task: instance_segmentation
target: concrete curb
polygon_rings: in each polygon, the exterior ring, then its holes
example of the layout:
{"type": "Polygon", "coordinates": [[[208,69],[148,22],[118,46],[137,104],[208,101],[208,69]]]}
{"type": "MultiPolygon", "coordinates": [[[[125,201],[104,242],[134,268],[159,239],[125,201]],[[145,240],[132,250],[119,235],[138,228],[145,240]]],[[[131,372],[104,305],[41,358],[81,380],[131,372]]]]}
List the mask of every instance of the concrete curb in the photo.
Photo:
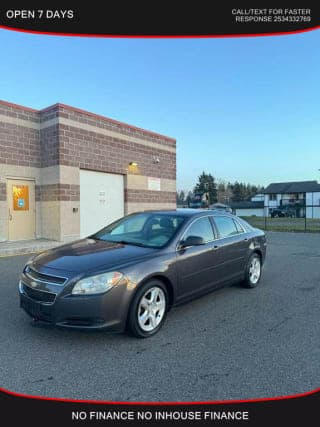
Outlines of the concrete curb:
{"type": "Polygon", "coordinates": [[[19,255],[29,254],[41,252],[55,247],[63,244],[62,242],[52,241],[44,241],[40,242],[35,241],[21,242],[6,242],[0,243],[0,257],[5,257],[19,255]]]}

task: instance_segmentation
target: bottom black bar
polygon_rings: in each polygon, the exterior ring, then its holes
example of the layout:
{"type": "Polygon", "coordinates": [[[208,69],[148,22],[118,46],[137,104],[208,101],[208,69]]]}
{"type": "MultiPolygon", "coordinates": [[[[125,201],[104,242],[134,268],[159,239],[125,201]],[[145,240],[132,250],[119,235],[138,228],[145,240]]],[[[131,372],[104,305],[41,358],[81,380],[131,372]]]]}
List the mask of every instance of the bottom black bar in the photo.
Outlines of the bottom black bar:
{"type": "Polygon", "coordinates": [[[304,425],[310,427],[319,425],[320,392],[294,397],[281,399],[222,403],[176,404],[133,404],[109,403],[50,400],[19,396],[0,391],[0,425],[6,425],[6,420],[10,420],[10,425],[30,425],[34,426],[55,425],[71,426],[80,425],[127,425],[131,423],[135,425],[139,424],[166,425],[176,423],[180,425],[228,425],[267,426],[304,425]]]}

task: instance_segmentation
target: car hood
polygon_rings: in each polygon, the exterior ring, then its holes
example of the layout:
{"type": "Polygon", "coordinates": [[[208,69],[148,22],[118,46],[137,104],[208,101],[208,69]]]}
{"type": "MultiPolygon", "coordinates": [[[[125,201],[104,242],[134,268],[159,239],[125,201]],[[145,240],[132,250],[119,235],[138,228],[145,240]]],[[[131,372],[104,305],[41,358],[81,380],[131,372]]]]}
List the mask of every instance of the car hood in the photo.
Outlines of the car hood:
{"type": "Polygon", "coordinates": [[[159,250],[152,248],[140,247],[132,245],[98,240],[87,238],[45,251],[34,258],[32,263],[38,271],[48,268],[51,269],[80,273],[101,268],[109,269],[135,260],[135,261],[149,256],[153,256],[159,250]]]}

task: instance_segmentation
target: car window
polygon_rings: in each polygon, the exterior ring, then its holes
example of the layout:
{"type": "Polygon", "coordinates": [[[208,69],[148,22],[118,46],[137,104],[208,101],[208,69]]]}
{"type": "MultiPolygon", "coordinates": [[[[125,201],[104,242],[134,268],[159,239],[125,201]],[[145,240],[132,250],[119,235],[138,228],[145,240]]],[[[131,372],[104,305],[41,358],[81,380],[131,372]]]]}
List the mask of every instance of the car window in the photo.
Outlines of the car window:
{"type": "Polygon", "coordinates": [[[245,231],[241,224],[236,220],[234,220],[236,227],[238,231],[238,233],[242,233],[245,232],[245,231]]]}
{"type": "Polygon", "coordinates": [[[149,216],[141,214],[143,215],[141,215],[133,216],[132,218],[128,218],[126,222],[122,223],[114,228],[110,233],[112,235],[142,231],[143,228],[149,216]]]}
{"type": "Polygon", "coordinates": [[[184,216],[174,214],[148,213],[138,213],[119,219],[90,237],[100,240],[125,243],[157,248],[164,246],[175,234],[182,225],[185,220],[184,216]]]}
{"type": "Polygon", "coordinates": [[[208,242],[213,240],[214,239],[214,235],[212,226],[210,221],[208,217],[203,217],[194,221],[190,226],[186,232],[183,238],[185,240],[190,236],[198,236],[203,238],[204,242],[208,242]]]}
{"type": "Polygon", "coordinates": [[[243,232],[243,230],[241,231],[238,230],[236,223],[233,219],[234,218],[223,216],[215,216],[214,219],[217,228],[220,235],[220,237],[227,237],[239,234],[239,232],[243,232]]]}

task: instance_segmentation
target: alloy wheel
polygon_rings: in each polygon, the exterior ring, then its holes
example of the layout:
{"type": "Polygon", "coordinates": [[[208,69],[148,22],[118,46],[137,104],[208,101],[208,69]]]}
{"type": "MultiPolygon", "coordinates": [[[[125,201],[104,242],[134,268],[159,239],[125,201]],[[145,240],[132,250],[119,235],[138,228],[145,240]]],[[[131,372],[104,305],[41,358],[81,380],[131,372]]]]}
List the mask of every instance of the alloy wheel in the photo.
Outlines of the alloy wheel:
{"type": "Polygon", "coordinates": [[[161,322],[164,316],[166,308],[166,299],[165,295],[163,291],[160,287],[154,286],[146,291],[141,298],[138,307],[138,323],[141,329],[146,332],[150,332],[157,328],[161,322]]]}
{"type": "Polygon", "coordinates": [[[249,275],[250,281],[252,284],[256,284],[259,280],[261,273],[261,263],[259,258],[255,256],[255,257],[252,258],[249,268],[249,275]]]}

